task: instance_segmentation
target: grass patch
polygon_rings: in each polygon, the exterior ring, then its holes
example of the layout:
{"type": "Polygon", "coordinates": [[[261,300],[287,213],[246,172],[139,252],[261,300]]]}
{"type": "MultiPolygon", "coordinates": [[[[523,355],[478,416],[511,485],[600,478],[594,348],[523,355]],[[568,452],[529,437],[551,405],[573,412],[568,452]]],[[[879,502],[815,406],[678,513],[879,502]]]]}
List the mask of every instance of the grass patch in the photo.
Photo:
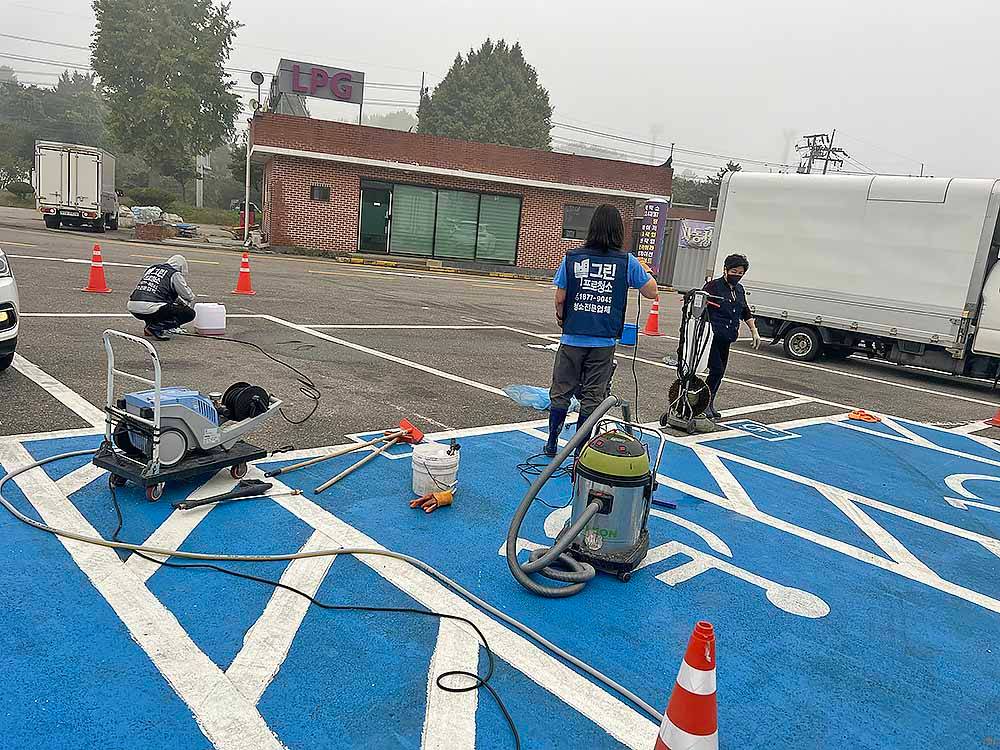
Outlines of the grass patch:
{"type": "Polygon", "coordinates": [[[238,212],[215,208],[200,208],[179,204],[173,204],[166,210],[170,213],[179,214],[186,223],[231,226],[239,224],[239,216],[238,212]]]}

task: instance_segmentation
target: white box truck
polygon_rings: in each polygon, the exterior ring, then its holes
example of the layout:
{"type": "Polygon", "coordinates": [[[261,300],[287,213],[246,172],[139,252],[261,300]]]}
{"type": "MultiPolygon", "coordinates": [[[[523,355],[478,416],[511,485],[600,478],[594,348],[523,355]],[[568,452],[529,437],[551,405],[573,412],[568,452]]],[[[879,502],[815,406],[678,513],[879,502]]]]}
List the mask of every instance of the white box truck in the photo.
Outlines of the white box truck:
{"type": "Polygon", "coordinates": [[[786,356],[808,362],[822,355],[840,359],[857,352],[898,364],[921,366],[952,374],[996,380],[1000,375],[1000,269],[996,262],[1000,248],[1000,180],[978,179],[735,173],[723,182],[707,273],[720,274],[724,258],[731,253],[744,253],[752,264],[745,281],[750,305],[763,335],[783,343],[786,356]]]}
{"type": "Polygon", "coordinates": [[[57,229],[63,224],[74,226],[90,225],[98,232],[104,232],[105,228],[118,229],[118,194],[115,188],[115,157],[103,150],[95,147],[36,140],[33,177],[37,208],[42,214],[47,228],[57,229]]]}

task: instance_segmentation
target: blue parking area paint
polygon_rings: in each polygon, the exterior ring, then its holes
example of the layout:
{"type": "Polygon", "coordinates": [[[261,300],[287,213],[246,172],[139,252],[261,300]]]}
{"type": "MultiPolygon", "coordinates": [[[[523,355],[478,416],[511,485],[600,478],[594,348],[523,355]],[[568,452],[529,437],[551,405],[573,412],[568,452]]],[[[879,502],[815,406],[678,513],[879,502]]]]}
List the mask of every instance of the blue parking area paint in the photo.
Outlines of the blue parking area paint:
{"type": "MultiPolygon", "coordinates": [[[[244,635],[259,617],[273,592],[270,587],[253,581],[237,579],[215,571],[203,569],[160,567],[148,581],[149,588],[175,615],[200,648],[223,670],[229,666],[242,644],[244,635]]],[[[296,551],[307,541],[312,529],[273,502],[248,500],[237,503],[223,504],[213,509],[188,537],[179,549],[199,552],[224,550],[229,554],[275,554],[296,551]]],[[[267,563],[219,563],[222,567],[273,580],[279,580],[287,564],[282,562],[267,563]]],[[[194,561],[175,561],[189,566],[194,561]]],[[[125,508],[126,516],[131,509],[125,508]]]]}
{"type": "Polygon", "coordinates": [[[734,420],[723,423],[725,427],[745,432],[757,438],[770,442],[775,442],[795,438],[799,436],[795,433],[783,430],[748,419],[734,420]]]}
{"type": "MultiPolygon", "coordinates": [[[[659,487],[655,497],[675,501],[678,509],[650,516],[650,560],[626,585],[603,574],[570,600],[533,597],[512,579],[501,551],[510,517],[528,485],[514,467],[542,447],[538,434],[509,428],[460,437],[462,457],[455,505],[428,515],[410,508],[410,459],[379,457],[319,497],[309,490],[362,456],[345,456],[280,477],[287,485],[308,490],[304,498],[385,547],[420,558],[662,709],[670,693],[692,626],[699,619],[711,620],[717,631],[720,734],[723,747],[768,748],[846,747],[875,750],[977,747],[1000,733],[995,717],[1000,715],[1000,549],[862,504],[867,528],[808,483],[819,482],[996,540],[1000,512],[950,506],[943,498],[957,496],[944,480],[957,474],[983,476],[960,485],[987,504],[1000,497],[1000,466],[830,424],[794,428],[796,439],[768,443],[750,435],[666,446],[660,472],[675,483],[659,487]],[[905,552],[920,565],[901,565],[905,552]]],[[[13,542],[0,551],[16,572],[0,589],[2,611],[22,643],[38,643],[54,631],[62,642],[51,646],[63,659],[29,649],[17,652],[16,677],[75,717],[73,725],[42,716],[55,733],[86,738],[79,746],[136,746],[202,750],[210,745],[187,708],[57,541],[3,517],[0,528],[13,542]],[[99,709],[108,704],[127,707],[108,720],[99,709]],[[53,595],[31,589],[37,577],[53,595]],[[139,687],[116,699],[134,677],[139,687]],[[90,622],[101,626],[96,649],[90,622]]],[[[310,607],[253,705],[286,748],[421,747],[430,665],[439,634],[438,620],[419,616],[330,612],[310,607]]],[[[267,633],[258,632],[273,589],[205,570],[158,569],[146,584],[207,656],[223,670],[267,633]]],[[[528,653],[519,669],[499,657],[494,682],[516,721],[526,748],[623,747],[599,723],[568,706],[567,681],[543,689],[546,661],[528,653]]],[[[183,550],[269,553],[299,550],[316,530],[273,501],[246,501],[212,508],[183,541],[183,550]]],[[[332,604],[423,607],[359,559],[338,557],[330,566],[316,596],[332,604]]],[[[572,487],[567,477],[550,481],[535,504],[521,532],[525,540],[546,545],[561,526],[572,487]]],[[[150,505],[136,487],[118,491],[125,518],[123,538],[138,542],[174,519],[166,500],[150,505]]],[[[116,522],[103,478],[72,494],[73,505],[106,537],[116,522]]],[[[473,722],[478,748],[510,747],[506,722],[487,693],[481,691],[473,722]]],[[[989,459],[989,446],[905,423],[901,426],[950,449],[989,459]]],[[[40,704],[5,694],[6,716],[38,716],[40,704]]],[[[290,567],[282,563],[229,566],[277,580],[290,567]]],[[[79,438],[53,446],[32,444],[33,455],[49,455],[78,446],[79,438]]],[[[167,488],[170,501],[201,488],[201,482],[167,488]]]]}
{"type": "MultiPolygon", "coordinates": [[[[427,696],[427,669],[436,644],[438,619],[405,613],[369,613],[323,610],[313,606],[308,613],[280,670],[259,703],[262,715],[289,748],[343,748],[386,747],[419,748],[427,696]]],[[[376,607],[423,608],[356,559],[337,558],[316,597],[331,605],[366,605],[376,607]]]]}
{"type": "Polygon", "coordinates": [[[750,437],[721,439],[710,444],[716,449],[748,458],[878,500],[969,530],[1000,537],[1000,513],[966,511],[949,505],[944,498],[955,494],[945,483],[946,478],[958,474],[980,474],[1000,477],[1000,467],[924,447],[850,430],[836,424],[819,424],[797,430],[804,436],[800,440],[765,445],[750,437]]]}
{"type": "MultiPolygon", "coordinates": [[[[4,748],[31,748],[37,750],[63,750],[67,748],[140,747],[155,750],[200,750],[206,743],[189,709],[160,675],[148,657],[130,637],[124,625],[56,538],[15,521],[7,512],[0,512],[0,572],[0,627],[4,645],[0,652],[0,675],[4,676],[0,697],[0,734],[4,748]]],[[[29,504],[13,484],[4,487],[4,497],[16,501],[20,508],[29,504]]]]}
{"type": "MultiPolygon", "coordinates": [[[[74,451],[96,449],[103,440],[103,435],[93,435],[62,438],[33,440],[22,444],[36,460],[74,451]]],[[[50,478],[57,480],[77,469],[91,463],[91,457],[85,455],[56,461],[45,465],[43,469],[50,478]]]]}

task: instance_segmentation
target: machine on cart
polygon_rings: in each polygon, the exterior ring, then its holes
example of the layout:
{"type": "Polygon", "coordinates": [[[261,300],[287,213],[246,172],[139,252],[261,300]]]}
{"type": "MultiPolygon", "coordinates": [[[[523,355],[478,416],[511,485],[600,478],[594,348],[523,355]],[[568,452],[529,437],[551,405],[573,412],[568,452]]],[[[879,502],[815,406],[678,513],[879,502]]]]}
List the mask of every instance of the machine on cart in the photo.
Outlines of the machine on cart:
{"type": "Polygon", "coordinates": [[[159,357],[154,347],[143,339],[116,330],[105,330],[103,339],[107,360],[107,398],[105,408],[105,439],[92,460],[94,464],[109,471],[112,483],[119,487],[129,482],[144,487],[148,501],[157,501],[162,497],[166,483],[214,473],[227,467],[235,480],[246,476],[249,462],[268,456],[267,451],[245,441],[244,437],[262,425],[283,404],[260,387],[243,382],[234,383],[223,393],[202,394],[186,387],[163,387],[159,357]],[[123,340],[143,348],[152,361],[153,380],[116,368],[113,339],[123,340]],[[140,382],[153,388],[116,397],[115,376],[140,382]]]}
{"type": "Polygon", "coordinates": [[[711,403],[712,395],[707,384],[697,373],[703,364],[711,342],[712,333],[708,310],[710,302],[720,299],[700,290],[692,290],[684,294],[676,360],[677,377],[668,390],[668,406],[659,421],[662,427],[670,426],[691,434],[712,429],[713,425],[704,415],[711,403]]]}

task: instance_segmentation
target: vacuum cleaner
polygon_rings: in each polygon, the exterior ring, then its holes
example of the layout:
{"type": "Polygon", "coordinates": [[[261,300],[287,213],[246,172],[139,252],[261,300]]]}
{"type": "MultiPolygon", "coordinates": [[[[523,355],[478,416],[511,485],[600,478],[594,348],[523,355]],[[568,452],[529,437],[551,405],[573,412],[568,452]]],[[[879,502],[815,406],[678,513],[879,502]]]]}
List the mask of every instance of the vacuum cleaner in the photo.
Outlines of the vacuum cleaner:
{"type": "Polygon", "coordinates": [[[708,313],[709,301],[717,298],[702,290],[691,290],[684,294],[682,307],[676,363],[677,377],[668,390],[668,407],[659,420],[661,426],[671,426],[691,434],[711,427],[711,423],[704,415],[711,403],[712,395],[707,383],[697,375],[698,367],[711,340],[712,333],[708,313]]]}
{"type": "Polygon", "coordinates": [[[508,565],[515,579],[533,593],[548,597],[564,597],[576,594],[600,571],[627,582],[646,556],[649,546],[647,525],[657,469],[661,460],[665,442],[662,433],[632,424],[628,404],[616,396],[608,396],[533,482],[515,512],[506,537],[506,554],[508,565]],[[517,541],[524,518],[541,489],[551,476],[585,439],[593,428],[596,433],[581,450],[574,467],[573,496],[570,517],[550,548],[532,551],[526,563],[518,562],[517,541]],[[659,439],[655,460],[651,460],[646,445],[635,436],[644,433],[659,439]],[[622,409],[623,419],[607,419],[605,415],[616,406],[622,409]],[[546,585],[532,578],[536,574],[565,585],[546,585]]]}
{"type": "Polygon", "coordinates": [[[261,387],[244,382],[233,383],[225,392],[205,395],[187,387],[163,387],[158,353],[149,342],[124,332],[105,330],[103,338],[107,359],[107,390],[105,439],[94,458],[94,464],[109,471],[114,484],[121,486],[130,481],[145,486],[148,500],[157,501],[162,495],[166,481],[184,479],[229,468],[233,477],[240,480],[247,472],[249,462],[266,456],[268,452],[246,442],[244,438],[259,427],[283,404],[261,387]],[[116,368],[112,339],[121,339],[143,347],[152,360],[153,380],[116,368]],[[143,383],[153,388],[116,397],[115,375],[143,383]]]}

